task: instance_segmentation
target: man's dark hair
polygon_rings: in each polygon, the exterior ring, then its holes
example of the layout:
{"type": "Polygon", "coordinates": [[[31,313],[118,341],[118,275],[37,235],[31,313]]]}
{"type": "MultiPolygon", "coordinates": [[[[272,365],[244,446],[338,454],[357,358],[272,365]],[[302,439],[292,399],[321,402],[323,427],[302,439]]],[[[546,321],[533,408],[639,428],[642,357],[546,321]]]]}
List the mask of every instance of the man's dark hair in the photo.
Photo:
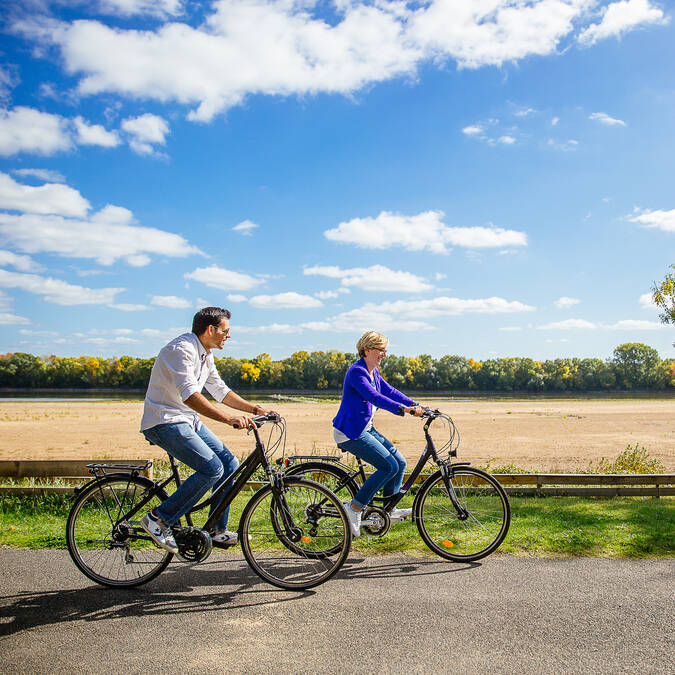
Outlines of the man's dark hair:
{"type": "Polygon", "coordinates": [[[223,318],[230,320],[231,315],[230,311],[226,309],[217,307],[207,307],[198,311],[194,316],[192,326],[192,332],[197,335],[202,335],[209,325],[218,326],[223,318]]]}

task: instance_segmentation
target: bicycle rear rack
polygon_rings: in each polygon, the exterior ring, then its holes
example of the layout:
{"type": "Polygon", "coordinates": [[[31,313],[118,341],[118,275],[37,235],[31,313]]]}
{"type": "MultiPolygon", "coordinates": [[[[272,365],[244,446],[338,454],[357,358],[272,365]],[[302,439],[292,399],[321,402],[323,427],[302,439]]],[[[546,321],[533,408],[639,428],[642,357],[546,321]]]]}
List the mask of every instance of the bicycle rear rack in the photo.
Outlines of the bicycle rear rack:
{"type": "Polygon", "coordinates": [[[86,464],[89,473],[97,478],[103,477],[104,476],[111,472],[117,473],[122,472],[137,476],[142,472],[145,472],[153,466],[152,460],[148,460],[142,464],[116,464],[98,463],[86,464]]]}

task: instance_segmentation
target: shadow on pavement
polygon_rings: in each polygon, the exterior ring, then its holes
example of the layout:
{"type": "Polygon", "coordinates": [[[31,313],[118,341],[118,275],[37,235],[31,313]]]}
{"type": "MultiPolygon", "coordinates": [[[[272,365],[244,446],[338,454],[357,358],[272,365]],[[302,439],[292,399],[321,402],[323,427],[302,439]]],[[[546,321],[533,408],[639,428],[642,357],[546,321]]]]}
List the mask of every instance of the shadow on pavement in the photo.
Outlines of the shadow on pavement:
{"type": "Polygon", "coordinates": [[[339,579],[346,579],[387,578],[416,577],[428,575],[439,575],[472,570],[481,567],[481,563],[475,562],[460,563],[448,561],[428,560],[408,560],[396,563],[359,565],[365,562],[367,558],[360,558],[350,557],[334,578],[339,579]]]}
{"type": "Polygon", "coordinates": [[[198,566],[171,566],[162,576],[144,586],[128,589],[115,589],[94,584],[84,588],[37,592],[26,591],[0,599],[0,637],[12,635],[32,628],[65,622],[105,620],[156,615],[177,615],[198,612],[221,611],[293,601],[313,595],[314,591],[296,592],[274,588],[256,577],[246,565],[214,568],[218,561],[209,568],[209,562],[198,566]]]}

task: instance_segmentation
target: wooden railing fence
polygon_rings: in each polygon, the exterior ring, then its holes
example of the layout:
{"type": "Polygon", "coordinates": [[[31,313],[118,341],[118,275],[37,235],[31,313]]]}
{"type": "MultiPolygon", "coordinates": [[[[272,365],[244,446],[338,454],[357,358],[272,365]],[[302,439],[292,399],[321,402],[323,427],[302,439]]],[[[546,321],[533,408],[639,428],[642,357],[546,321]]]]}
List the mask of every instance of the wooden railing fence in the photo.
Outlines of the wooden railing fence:
{"type": "MultiPolygon", "coordinates": [[[[509,494],[528,496],[560,495],[573,496],[645,496],[658,497],[675,495],[675,474],[584,474],[518,473],[514,474],[494,474],[509,494]]],[[[32,460],[0,461],[0,478],[22,479],[31,478],[36,485],[27,486],[0,485],[0,494],[18,494],[73,493],[75,488],[90,479],[86,465],[95,462],[110,464],[144,464],[150,460],[32,460]],[[56,479],[63,484],[57,486],[48,484],[56,479]]],[[[152,464],[142,474],[152,478],[152,464]]],[[[251,482],[250,487],[259,487],[263,483],[251,482]]],[[[424,480],[426,476],[421,476],[419,480],[424,480]]]]}

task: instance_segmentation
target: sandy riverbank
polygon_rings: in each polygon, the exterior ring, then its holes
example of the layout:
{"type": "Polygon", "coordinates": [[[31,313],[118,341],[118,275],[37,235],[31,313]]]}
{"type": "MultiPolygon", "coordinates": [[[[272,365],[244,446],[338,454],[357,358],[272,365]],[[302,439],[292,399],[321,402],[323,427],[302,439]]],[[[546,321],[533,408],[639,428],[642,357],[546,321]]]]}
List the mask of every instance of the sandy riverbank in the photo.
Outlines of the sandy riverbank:
{"type": "MultiPolygon", "coordinates": [[[[462,436],[458,458],[482,465],[492,458],[495,464],[513,463],[542,471],[567,471],[604,457],[613,458],[630,444],[640,443],[670,471],[675,471],[675,403],[671,400],[510,400],[506,401],[434,401],[434,405],[452,415],[462,436]]],[[[143,402],[129,401],[27,402],[0,402],[0,459],[54,459],[77,458],[134,459],[144,457],[162,457],[164,453],[148,445],[138,431],[143,402]]],[[[286,417],[288,424],[287,453],[306,453],[334,451],[330,422],[338,407],[333,403],[293,403],[284,401],[274,406],[286,417]]],[[[423,442],[420,422],[410,417],[398,418],[380,410],[376,415],[375,426],[394,441],[410,462],[418,456],[423,442]]],[[[251,449],[250,437],[214,422],[211,427],[239,457],[251,449]]],[[[441,429],[434,438],[442,439],[441,429]]]]}

